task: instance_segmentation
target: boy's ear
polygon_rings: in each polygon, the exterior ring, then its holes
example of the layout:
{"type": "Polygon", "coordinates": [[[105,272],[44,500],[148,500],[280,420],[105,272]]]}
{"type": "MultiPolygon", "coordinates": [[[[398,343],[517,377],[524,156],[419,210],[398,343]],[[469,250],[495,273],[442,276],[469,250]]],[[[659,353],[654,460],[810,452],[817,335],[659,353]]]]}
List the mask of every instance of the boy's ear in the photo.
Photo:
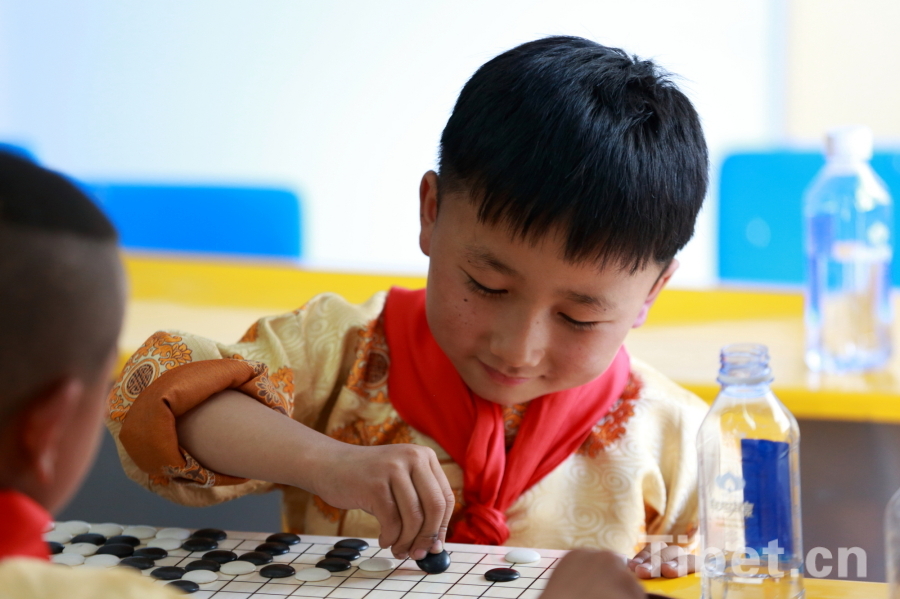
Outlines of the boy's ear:
{"type": "Polygon", "coordinates": [[[674,257],[669,264],[660,274],[649,293],[635,321],[631,328],[637,328],[643,325],[647,318],[651,307],[660,293],[671,278],[679,266],[679,262],[674,257]]]}
{"type": "Polygon", "coordinates": [[[76,378],[65,377],[44,390],[19,414],[18,425],[18,443],[22,466],[30,472],[37,482],[43,485],[50,485],[57,475],[56,471],[64,435],[75,434],[69,427],[79,408],[84,391],[84,384],[76,378]]]}
{"type": "Polygon", "coordinates": [[[431,239],[437,217],[438,209],[437,184],[437,174],[433,171],[429,171],[424,174],[420,184],[419,194],[420,206],[420,236],[419,241],[421,250],[426,256],[430,256],[430,247],[431,239]]]}

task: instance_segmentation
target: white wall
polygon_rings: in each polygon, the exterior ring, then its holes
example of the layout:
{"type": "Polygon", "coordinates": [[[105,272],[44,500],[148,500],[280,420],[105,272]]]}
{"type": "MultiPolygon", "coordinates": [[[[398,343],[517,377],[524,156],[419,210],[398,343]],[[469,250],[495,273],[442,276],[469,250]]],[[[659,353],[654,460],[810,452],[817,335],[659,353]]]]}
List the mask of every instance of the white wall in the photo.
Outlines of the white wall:
{"type": "Polygon", "coordinates": [[[840,125],[862,123],[871,126],[879,142],[896,145],[900,140],[900,45],[900,3],[895,0],[858,0],[851,3],[840,0],[792,0],[789,16],[788,56],[787,131],[795,140],[820,144],[825,130],[840,125]]]}
{"type": "MultiPolygon", "coordinates": [[[[781,19],[776,0],[651,0],[628,2],[605,0],[487,0],[354,2],[182,0],[0,0],[0,139],[27,142],[44,163],[82,178],[286,184],[300,191],[307,205],[306,250],[312,264],[401,271],[424,271],[426,261],[417,250],[417,187],[421,173],[434,166],[439,136],[460,88],[482,62],[519,43],[549,34],[577,34],[651,58],[681,76],[681,85],[701,111],[715,167],[727,148],[764,143],[780,135],[780,45],[781,19]]],[[[715,274],[714,203],[702,213],[696,237],[682,256],[681,285],[709,285],[715,274]]]]}

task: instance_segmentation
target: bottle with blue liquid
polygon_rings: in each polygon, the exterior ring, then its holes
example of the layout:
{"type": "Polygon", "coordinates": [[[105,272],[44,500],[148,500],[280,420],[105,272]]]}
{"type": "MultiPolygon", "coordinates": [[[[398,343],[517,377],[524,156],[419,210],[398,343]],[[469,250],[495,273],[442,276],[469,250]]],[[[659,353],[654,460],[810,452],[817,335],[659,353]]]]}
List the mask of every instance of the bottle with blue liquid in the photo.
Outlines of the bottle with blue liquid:
{"type": "Polygon", "coordinates": [[[703,599],[796,599],[804,596],[799,473],[799,430],[796,419],[770,390],[771,375],[767,347],[755,344],[734,344],[722,349],[719,377],[721,390],[697,433],[701,546],[700,567],[703,599]]]}
{"type": "Polygon", "coordinates": [[[828,372],[858,372],[876,369],[884,365],[890,356],[892,310],[890,301],[892,246],[892,202],[884,184],[868,163],[872,155],[872,133],[868,128],[856,126],[836,129],[828,133],[826,164],[810,185],[805,196],[807,275],[805,320],[806,328],[806,361],[810,370],[828,372]]]}

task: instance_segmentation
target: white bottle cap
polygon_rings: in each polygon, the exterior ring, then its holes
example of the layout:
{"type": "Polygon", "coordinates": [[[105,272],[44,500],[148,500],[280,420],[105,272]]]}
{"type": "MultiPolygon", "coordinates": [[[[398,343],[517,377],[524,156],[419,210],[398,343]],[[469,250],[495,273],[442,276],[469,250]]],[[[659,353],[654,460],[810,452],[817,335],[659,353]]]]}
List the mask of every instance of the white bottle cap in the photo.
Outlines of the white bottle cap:
{"type": "Polygon", "coordinates": [[[827,132],[826,141],[826,157],[848,160],[858,160],[867,161],[871,159],[873,151],[873,135],[870,127],[859,125],[835,128],[827,132]]]}

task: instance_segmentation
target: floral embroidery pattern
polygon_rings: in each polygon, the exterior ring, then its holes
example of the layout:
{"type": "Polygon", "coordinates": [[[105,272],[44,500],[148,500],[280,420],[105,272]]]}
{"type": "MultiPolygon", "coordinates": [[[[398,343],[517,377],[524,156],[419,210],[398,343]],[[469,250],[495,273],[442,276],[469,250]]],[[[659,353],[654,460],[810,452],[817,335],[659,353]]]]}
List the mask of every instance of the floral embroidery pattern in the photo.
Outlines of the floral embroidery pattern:
{"type": "Polygon", "coordinates": [[[521,425],[528,404],[519,404],[511,406],[503,406],[502,410],[504,425],[505,445],[507,452],[512,448],[517,434],[521,425]]]}
{"type": "Polygon", "coordinates": [[[185,461],[185,466],[181,467],[169,466],[164,467],[164,474],[167,479],[176,479],[177,482],[183,483],[204,488],[215,486],[216,479],[214,473],[201,465],[189,454],[182,449],[180,451],[185,461]]]}
{"type": "Polygon", "coordinates": [[[108,397],[109,417],[114,421],[123,422],[132,402],[160,375],[169,369],[192,362],[192,352],[183,341],[182,337],[161,331],[151,336],[131,357],[115,383],[108,397]]]}
{"type": "Polygon", "coordinates": [[[292,397],[294,393],[294,376],[293,371],[290,367],[284,366],[271,375],[270,378],[279,388],[283,389],[284,394],[292,397]]]}
{"type": "Polygon", "coordinates": [[[365,329],[361,329],[358,333],[358,342],[356,348],[356,357],[347,380],[347,387],[361,397],[375,403],[389,403],[387,395],[387,381],[390,362],[388,349],[381,316],[371,322],[365,329]]]}
{"type": "Polygon", "coordinates": [[[322,515],[330,522],[337,523],[341,518],[342,514],[345,510],[338,509],[328,504],[319,497],[314,495],[313,500],[315,506],[322,515]]]}
{"type": "Polygon", "coordinates": [[[240,339],[237,343],[250,343],[254,342],[258,339],[259,333],[259,321],[257,321],[249,327],[249,328],[240,339]]]}
{"type": "Polygon", "coordinates": [[[336,429],[328,434],[339,441],[362,446],[375,446],[399,443],[412,443],[411,429],[407,423],[397,418],[379,424],[369,425],[364,419],[359,419],[346,426],[336,429]]]}
{"type": "Polygon", "coordinates": [[[634,404],[639,398],[643,385],[639,378],[632,373],[626,386],[621,395],[601,421],[594,427],[578,451],[578,454],[594,458],[620,438],[626,432],[626,424],[634,414],[634,404]]]}
{"type": "Polygon", "coordinates": [[[257,362],[247,361],[247,363],[253,366],[257,378],[255,385],[257,389],[256,394],[266,406],[287,416],[292,402],[294,389],[293,378],[293,371],[287,366],[281,368],[270,376],[266,376],[266,369],[265,365],[257,362]]]}

